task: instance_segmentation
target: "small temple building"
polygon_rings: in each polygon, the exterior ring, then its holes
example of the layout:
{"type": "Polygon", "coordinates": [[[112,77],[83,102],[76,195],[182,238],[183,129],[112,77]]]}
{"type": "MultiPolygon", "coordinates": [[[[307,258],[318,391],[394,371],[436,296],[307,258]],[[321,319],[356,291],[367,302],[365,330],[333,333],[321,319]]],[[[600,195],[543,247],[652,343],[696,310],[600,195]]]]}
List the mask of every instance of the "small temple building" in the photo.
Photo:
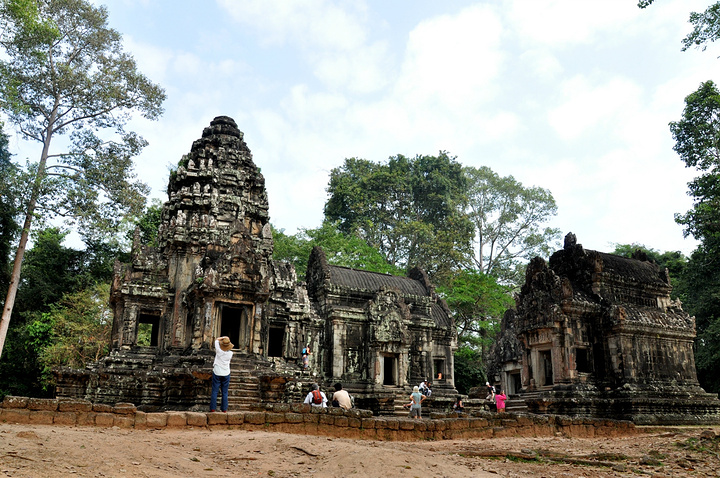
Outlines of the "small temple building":
{"type": "Polygon", "coordinates": [[[637,424],[681,424],[720,423],[720,402],[716,395],[706,393],[698,384],[693,349],[696,321],[681,309],[680,301],[670,299],[671,286],[668,274],[640,253],[631,258],[584,249],[571,232],[566,236],[564,248],[551,256],[548,264],[541,258],[534,258],[527,267],[526,280],[516,301],[516,309],[506,312],[492,355],[491,375],[518,401],[522,401],[530,412],[535,413],[632,420],[637,424]]]}
{"type": "Polygon", "coordinates": [[[413,386],[426,379],[435,379],[434,393],[454,395],[453,354],[457,346],[457,335],[449,310],[421,269],[412,269],[407,278],[329,265],[322,248],[316,247],[310,256],[306,281],[298,281],[293,264],[272,260],[273,244],[264,179],[233,119],[221,115],[213,120],[171,174],[155,247],[143,245],[136,230],[131,264],[116,263],[110,301],[114,312],[110,354],[85,370],[63,368],[56,371],[57,397],[83,398],[102,403],[130,402],[145,410],[177,409],[204,410],[208,409],[215,337],[228,335],[235,346],[232,366],[230,406],[235,409],[265,401],[286,401],[303,398],[303,383],[316,382],[328,390],[337,381],[353,394],[358,405],[379,412],[393,412],[399,399],[405,402],[413,386]],[[303,368],[299,357],[306,346],[311,351],[308,369],[303,368]]]}

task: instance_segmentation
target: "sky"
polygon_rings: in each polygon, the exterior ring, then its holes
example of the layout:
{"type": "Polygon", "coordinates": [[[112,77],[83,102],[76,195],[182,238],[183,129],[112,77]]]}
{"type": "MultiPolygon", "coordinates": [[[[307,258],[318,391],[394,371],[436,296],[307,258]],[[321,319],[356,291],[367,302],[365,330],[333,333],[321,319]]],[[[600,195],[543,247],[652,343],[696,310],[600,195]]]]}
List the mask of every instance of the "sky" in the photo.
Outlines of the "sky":
{"type": "Polygon", "coordinates": [[[277,0],[99,0],[109,11],[109,25],[123,34],[125,49],[135,57],[140,70],[166,90],[165,114],[156,122],[135,118],[128,127],[142,135],[150,144],[137,159],[137,175],[152,187],[152,196],[164,200],[169,173],[215,116],[226,115],[235,119],[265,178],[272,224],[288,233],[321,225],[330,171],[351,156],[381,162],[394,155],[434,155],[443,149],[465,166],[487,166],[502,176],[512,176],[525,185],[550,189],[559,212],[547,225],[574,234],[585,248],[611,252],[615,244],[640,243],[660,251],[679,250],[688,255],[698,243],[684,236],[673,216],[692,207],[686,184],[698,173],[686,167],[674,151],[668,122],[680,120],[685,97],[710,78],[718,81],[720,45],[711,45],[707,51],[681,51],[681,40],[692,28],[687,21],[691,11],[703,12],[711,0],[659,0],[648,9],[638,9],[636,0],[493,0],[485,1],[277,0]]]}

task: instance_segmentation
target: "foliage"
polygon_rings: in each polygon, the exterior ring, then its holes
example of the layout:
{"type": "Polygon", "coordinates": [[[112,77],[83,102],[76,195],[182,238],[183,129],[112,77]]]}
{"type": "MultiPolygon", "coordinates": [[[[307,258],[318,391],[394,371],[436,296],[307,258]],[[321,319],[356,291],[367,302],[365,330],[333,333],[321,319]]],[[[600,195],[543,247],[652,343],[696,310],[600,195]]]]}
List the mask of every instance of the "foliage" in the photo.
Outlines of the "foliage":
{"type": "MultiPolygon", "coordinates": [[[[146,207],[145,211],[140,216],[135,223],[140,233],[140,243],[147,246],[157,247],[158,235],[159,228],[161,221],[162,203],[159,199],[155,198],[150,205],[146,207]]],[[[132,242],[132,236],[135,231],[128,231],[128,239],[132,242]]]]}
{"type": "Polygon", "coordinates": [[[39,360],[43,367],[43,381],[46,386],[52,384],[51,370],[60,366],[68,366],[74,368],[82,368],[108,354],[112,324],[112,314],[107,299],[109,295],[109,284],[101,283],[88,288],[66,295],[57,303],[52,305],[49,312],[42,314],[41,320],[29,324],[28,328],[42,329],[44,336],[49,336],[49,343],[39,345],[39,360]]]}
{"type": "Polygon", "coordinates": [[[498,284],[497,280],[493,277],[478,271],[462,270],[455,273],[446,285],[437,286],[438,293],[443,296],[452,311],[458,331],[459,343],[468,347],[479,348],[484,352],[492,342],[498,330],[502,316],[507,309],[513,306],[513,300],[510,287],[498,284]]]}
{"type": "Polygon", "coordinates": [[[720,366],[720,317],[715,317],[710,319],[707,326],[703,332],[698,335],[696,350],[696,363],[698,371],[698,380],[705,388],[707,392],[714,393],[720,393],[720,366]]]}
{"type": "MultiPolygon", "coordinates": [[[[96,244],[81,251],[66,247],[62,244],[67,234],[54,227],[34,233],[33,248],[27,252],[23,267],[23,279],[18,292],[18,297],[13,314],[13,324],[9,328],[6,346],[0,361],[0,396],[7,394],[30,396],[45,396],[51,393],[46,381],[49,377],[40,360],[41,351],[59,339],[53,337],[47,317],[52,310],[62,305],[63,298],[94,288],[97,282],[108,282],[112,272],[112,248],[105,249],[102,244],[96,244]]],[[[100,299],[107,301],[108,293],[100,299]]]]}
{"type": "Polygon", "coordinates": [[[697,91],[687,96],[685,100],[686,104],[681,121],[670,123],[671,132],[676,142],[674,149],[689,168],[693,166],[704,173],[689,183],[689,193],[695,200],[692,210],[683,215],[676,215],[676,221],[684,226],[686,235],[692,235],[699,240],[705,240],[720,234],[720,165],[720,147],[720,92],[711,80],[701,84],[697,91]]]}
{"type": "Polygon", "coordinates": [[[312,248],[316,246],[322,247],[330,264],[382,273],[403,274],[400,269],[388,263],[382,255],[363,240],[353,235],[344,233],[339,230],[338,224],[325,221],[320,228],[312,229],[301,229],[296,235],[286,235],[283,230],[273,229],[274,246],[273,259],[287,261],[295,265],[298,278],[304,278],[307,268],[308,261],[312,248]]]}
{"type": "Polygon", "coordinates": [[[11,156],[8,149],[8,136],[0,129],[0,290],[6,290],[9,284],[10,272],[10,254],[12,247],[20,228],[17,219],[19,207],[20,192],[17,184],[18,172],[16,167],[11,161],[11,156]]]}
{"type": "Polygon", "coordinates": [[[682,50],[684,51],[693,46],[700,48],[704,51],[707,47],[708,43],[716,41],[720,36],[720,1],[709,6],[703,13],[691,12],[689,19],[689,23],[693,24],[693,31],[686,36],[683,40],[683,46],[682,50]]]}
{"type": "Polygon", "coordinates": [[[466,167],[465,172],[469,182],[469,215],[475,227],[477,250],[473,257],[474,267],[485,274],[497,276],[504,283],[518,283],[522,281],[523,269],[520,265],[536,256],[549,256],[560,235],[560,230],[541,226],[557,213],[557,208],[553,197],[549,190],[538,187],[525,187],[512,176],[502,177],[487,167],[466,167]]]}
{"type": "Polygon", "coordinates": [[[107,9],[96,7],[86,0],[5,0],[0,7],[0,43],[5,49],[0,61],[0,109],[24,138],[42,144],[38,162],[26,166],[31,190],[23,212],[25,217],[0,326],[0,352],[1,354],[20,279],[21,266],[32,223],[37,213],[45,218],[60,216],[79,223],[81,235],[90,240],[114,230],[125,216],[138,214],[144,205],[147,186],[134,178],[133,159],[147,143],[135,132],[127,132],[124,127],[133,111],[155,120],[161,113],[165,92],[137,71],[133,58],[122,50],[121,34],[107,26],[107,9]],[[67,134],[69,144],[66,151],[51,154],[50,148],[53,137],[67,134]]]}
{"type": "Polygon", "coordinates": [[[377,163],[362,159],[352,158],[346,159],[344,165],[331,171],[328,188],[329,198],[325,206],[325,219],[331,221],[339,221],[339,228],[344,234],[355,234],[381,253],[392,265],[402,268],[421,266],[435,280],[448,275],[464,262],[469,253],[472,236],[472,226],[464,213],[467,184],[461,165],[445,152],[441,152],[436,156],[417,156],[411,159],[401,155],[390,157],[387,163],[377,163]]]}
{"type": "Polygon", "coordinates": [[[461,346],[455,351],[454,360],[455,385],[460,394],[467,394],[471,388],[482,385],[486,380],[486,375],[484,371],[484,364],[481,352],[473,348],[466,346],[461,346]]]}

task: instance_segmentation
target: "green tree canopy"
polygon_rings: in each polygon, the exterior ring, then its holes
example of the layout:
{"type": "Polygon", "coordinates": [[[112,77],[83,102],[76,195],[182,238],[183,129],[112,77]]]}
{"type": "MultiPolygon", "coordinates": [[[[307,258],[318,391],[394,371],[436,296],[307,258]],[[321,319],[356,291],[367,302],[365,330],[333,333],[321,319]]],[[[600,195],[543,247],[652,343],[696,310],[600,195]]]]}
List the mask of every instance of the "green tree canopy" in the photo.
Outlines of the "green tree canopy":
{"type": "Polygon", "coordinates": [[[25,218],[0,325],[0,353],[1,355],[20,277],[20,271],[29,232],[36,213],[46,217],[57,215],[77,221],[86,237],[115,228],[124,215],[140,213],[144,204],[147,187],[133,177],[133,159],[147,143],[137,134],[123,129],[133,111],[155,120],[162,112],[161,105],[165,97],[163,90],[138,72],[133,58],[122,49],[121,34],[107,26],[107,10],[84,0],[4,0],[0,8],[0,43],[5,50],[0,62],[0,109],[24,138],[42,144],[38,161],[27,166],[31,179],[31,190],[23,211],[25,218]],[[56,135],[67,135],[70,144],[66,151],[51,152],[51,142],[56,135]]]}
{"type": "Polygon", "coordinates": [[[467,181],[460,164],[445,152],[441,152],[436,156],[418,156],[411,158],[400,155],[390,157],[386,163],[377,163],[362,159],[352,158],[346,159],[344,165],[331,171],[328,189],[329,198],[325,206],[325,219],[331,221],[339,221],[340,230],[347,234],[355,234],[381,253],[392,265],[402,268],[421,266],[435,279],[446,276],[464,262],[469,253],[472,236],[472,226],[464,212],[466,201],[467,181]]]}
{"type": "Polygon", "coordinates": [[[486,274],[495,276],[505,283],[518,283],[522,281],[522,264],[537,256],[548,257],[560,235],[559,229],[541,226],[557,214],[557,208],[553,197],[549,190],[538,187],[525,187],[512,176],[502,177],[487,167],[466,167],[465,171],[469,184],[469,216],[475,226],[476,252],[472,255],[474,268],[486,274]]]}
{"type": "Polygon", "coordinates": [[[295,265],[297,275],[300,280],[304,279],[310,254],[313,247],[318,246],[322,247],[330,264],[370,271],[400,275],[403,271],[389,263],[378,251],[356,236],[344,233],[338,229],[337,224],[325,221],[320,228],[312,229],[301,229],[296,235],[286,235],[283,230],[273,229],[274,246],[273,259],[278,260],[284,260],[295,265]]]}

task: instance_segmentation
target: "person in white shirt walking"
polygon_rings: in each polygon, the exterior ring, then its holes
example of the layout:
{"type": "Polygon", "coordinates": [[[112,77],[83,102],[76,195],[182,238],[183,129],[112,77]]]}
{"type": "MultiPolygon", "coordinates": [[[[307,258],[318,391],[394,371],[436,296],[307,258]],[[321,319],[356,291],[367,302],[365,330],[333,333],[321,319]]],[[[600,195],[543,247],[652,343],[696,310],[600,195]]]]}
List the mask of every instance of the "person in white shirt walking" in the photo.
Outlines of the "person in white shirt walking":
{"type": "Polygon", "coordinates": [[[221,412],[227,412],[228,408],[228,392],[230,377],[230,364],[233,354],[232,349],[235,347],[227,336],[217,338],[214,342],[216,353],[213,366],[212,381],[212,388],[210,404],[210,411],[215,413],[217,405],[217,400],[218,392],[221,391],[221,412]]]}

